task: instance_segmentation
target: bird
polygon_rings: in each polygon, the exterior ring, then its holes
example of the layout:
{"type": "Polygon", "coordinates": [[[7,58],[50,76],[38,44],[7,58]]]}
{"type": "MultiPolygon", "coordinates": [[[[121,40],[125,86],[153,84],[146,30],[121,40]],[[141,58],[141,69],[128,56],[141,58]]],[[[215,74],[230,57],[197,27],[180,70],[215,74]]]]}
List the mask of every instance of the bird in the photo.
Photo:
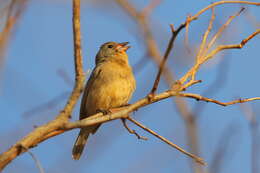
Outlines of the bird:
{"type": "MultiPolygon", "coordinates": [[[[86,84],[81,102],[79,120],[83,119],[91,116],[99,112],[108,113],[109,109],[123,106],[128,105],[128,101],[131,99],[132,95],[136,88],[136,82],[130,65],[128,60],[128,56],[126,52],[130,47],[129,42],[125,42],[119,43],[110,41],[102,44],[96,56],[95,61],[95,66],[86,84]]],[[[90,134],[93,134],[97,131],[101,124],[81,128],[72,150],[72,156],[74,160],[79,160],[82,154],[88,138],[90,134]]]]}

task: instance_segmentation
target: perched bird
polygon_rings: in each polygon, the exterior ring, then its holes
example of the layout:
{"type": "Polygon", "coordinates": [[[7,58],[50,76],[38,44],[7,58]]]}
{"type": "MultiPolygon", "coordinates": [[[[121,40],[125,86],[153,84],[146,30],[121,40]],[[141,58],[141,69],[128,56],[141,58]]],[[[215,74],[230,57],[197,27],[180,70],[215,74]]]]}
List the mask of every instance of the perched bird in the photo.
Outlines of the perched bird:
{"type": "MultiPolygon", "coordinates": [[[[126,105],[131,97],[136,87],[135,80],[131,67],[128,62],[128,55],[126,54],[126,50],[129,49],[128,42],[119,43],[113,42],[107,42],[102,45],[97,53],[95,61],[96,65],[86,85],[82,99],[81,103],[80,114],[79,119],[83,119],[92,115],[98,112],[106,112],[110,109],[126,105]]],[[[72,158],[78,161],[82,153],[85,145],[90,134],[94,134],[101,124],[95,125],[84,128],[81,129],[79,134],[76,140],[72,152],[72,158]]]]}

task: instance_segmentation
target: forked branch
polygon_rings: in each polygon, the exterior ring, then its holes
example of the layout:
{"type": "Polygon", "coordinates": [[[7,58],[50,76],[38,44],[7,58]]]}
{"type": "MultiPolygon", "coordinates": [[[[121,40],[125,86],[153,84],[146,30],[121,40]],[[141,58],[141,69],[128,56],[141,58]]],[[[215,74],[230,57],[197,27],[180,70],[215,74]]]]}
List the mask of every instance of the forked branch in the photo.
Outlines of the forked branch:
{"type": "MultiPolygon", "coordinates": [[[[225,106],[237,103],[247,102],[254,100],[260,100],[259,97],[234,101],[225,103],[212,99],[203,97],[199,95],[188,93],[182,93],[183,90],[190,86],[200,82],[199,80],[192,80],[183,86],[187,79],[197,72],[201,65],[207,61],[219,52],[226,49],[233,49],[242,48],[247,42],[260,33],[260,29],[259,29],[238,44],[232,45],[221,45],[202,58],[200,57],[198,61],[179,81],[181,87],[177,87],[173,90],[166,91],[159,94],[154,94],[159,84],[161,74],[163,71],[166,61],[173,46],[174,41],[179,32],[184,28],[188,22],[187,21],[181,25],[175,30],[172,28],[173,34],[166,51],[163,60],[160,64],[157,76],[152,91],[152,100],[146,97],[116,112],[105,115],[101,113],[91,116],[91,117],[73,122],[68,122],[73,109],[83,89],[85,79],[82,64],[80,33],[80,0],[73,0],[73,24],[74,46],[75,79],[75,83],[74,88],[64,108],[56,117],[56,118],[48,123],[37,128],[6,151],[0,155],[0,171],[4,169],[4,167],[19,155],[27,151],[23,148],[30,149],[43,141],[72,129],[79,128],[102,123],[116,119],[126,118],[132,122],[158,138],[202,164],[205,162],[200,158],[184,150],[138,122],[130,117],[128,117],[128,114],[142,107],[167,98],[175,96],[187,97],[214,103],[225,106]]],[[[210,5],[188,19],[190,22],[196,19],[204,12],[209,9],[214,7],[214,6],[226,3],[238,3],[256,5],[260,5],[260,3],[241,1],[220,1],[210,5]]],[[[144,18],[139,16],[139,13],[137,13],[130,8],[128,8],[129,12],[131,15],[140,19],[139,22],[148,22],[144,18]]],[[[147,31],[147,23],[143,27],[143,31],[147,31]]],[[[125,0],[116,0],[122,3],[128,2],[125,0]]],[[[152,46],[155,44],[150,44],[150,50],[152,53],[152,46]]],[[[146,35],[147,39],[151,38],[149,34],[146,35]]],[[[137,135],[139,134],[133,133],[137,135]]]]}

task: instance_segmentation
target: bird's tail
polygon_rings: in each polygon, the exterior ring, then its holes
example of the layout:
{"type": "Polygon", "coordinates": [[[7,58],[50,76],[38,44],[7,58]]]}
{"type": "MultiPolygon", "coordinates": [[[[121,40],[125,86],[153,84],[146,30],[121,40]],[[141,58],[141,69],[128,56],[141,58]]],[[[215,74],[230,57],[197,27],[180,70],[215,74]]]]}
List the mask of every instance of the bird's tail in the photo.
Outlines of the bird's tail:
{"type": "Polygon", "coordinates": [[[72,152],[72,156],[74,160],[79,160],[81,155],[83,151],[89,135],[91,133],[90,130],[86,129],[81,129],[79,134],[75,142],[72,152]]]}

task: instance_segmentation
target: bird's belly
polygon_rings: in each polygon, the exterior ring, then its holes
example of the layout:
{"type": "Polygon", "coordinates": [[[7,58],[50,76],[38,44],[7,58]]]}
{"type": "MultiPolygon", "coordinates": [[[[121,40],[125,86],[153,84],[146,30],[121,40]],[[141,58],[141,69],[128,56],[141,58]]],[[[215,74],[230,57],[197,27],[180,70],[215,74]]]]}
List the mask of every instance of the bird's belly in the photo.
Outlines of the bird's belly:
{"type": "Polygon", "coordinates": [[[92,114],[96,113],[97,110],[106,110],[112,108],[119,107],[124,105],[127,104],[128,100],[131,98],[133,90],[132,82],[126,79],[123,79],[119,80],[113,80],[108,82],[104,82],[101,86],[96,87],[91,90],[88,96],[87,105],[88,110],[92,112],[88,112],[88,114],[92,114]]]}

